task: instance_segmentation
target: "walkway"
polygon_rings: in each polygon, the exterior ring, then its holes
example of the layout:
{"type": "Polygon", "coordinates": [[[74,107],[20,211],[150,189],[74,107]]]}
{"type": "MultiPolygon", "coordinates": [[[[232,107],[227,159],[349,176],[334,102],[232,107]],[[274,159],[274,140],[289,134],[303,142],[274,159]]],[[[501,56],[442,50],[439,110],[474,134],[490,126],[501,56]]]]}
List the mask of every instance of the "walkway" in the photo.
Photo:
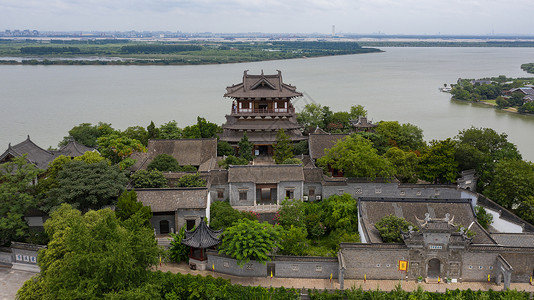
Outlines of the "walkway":
{"type": "MultiPolygon", "coordinates": [[[[171,263],[164,264],[157,269],[167,272],[177,273],[218,277],[228,279],[234,284],[238,284],[246,286],[280,287],[295,288],[335,289],[339,289],[339,284],[336,279],[331,281],[328,279],[318,279],[263,277],[242,277],[212,272],[214,271],[203,271],[191,270],[186,263],[171,263]]],[[[464,290],[468,289],[475,290],[501,290],[503,286],[498,286],[492,283],[482,282],[471,282],[444,284],[421,284],[414,281],[400,281],[402,288],[407,291],[412,291],[417,289],[419,284],[427,291],[436,292],[444,292],[448,289],[451,290],[460,289],[464,290]]],[[[360,286],[365,290],[375,290],[378,288],[385,291],[393,290],[400,282],[393,280],[368,280],[365,282],[362,280],[345,280],[345,289],[352,287],[359,288],[360,286]]],[[[511,283],[511,289],[534,292],[534,286],[527,283],[511,283]]]]}

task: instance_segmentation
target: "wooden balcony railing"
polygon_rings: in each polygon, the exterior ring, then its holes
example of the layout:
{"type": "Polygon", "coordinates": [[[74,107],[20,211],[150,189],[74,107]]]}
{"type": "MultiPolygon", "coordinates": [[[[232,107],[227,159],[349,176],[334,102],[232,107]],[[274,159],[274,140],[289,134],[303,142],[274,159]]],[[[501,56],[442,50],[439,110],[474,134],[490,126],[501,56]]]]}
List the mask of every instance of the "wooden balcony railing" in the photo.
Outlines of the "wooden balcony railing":
{"type": "Polygon", "coordinates": [[[295,111],[294,107],[289,107],[291,108],[282,108],[266,109],[262,109],[242,108],[233,108],[231,112],[233,114],[281,114],[294,113],[295,111]]]}

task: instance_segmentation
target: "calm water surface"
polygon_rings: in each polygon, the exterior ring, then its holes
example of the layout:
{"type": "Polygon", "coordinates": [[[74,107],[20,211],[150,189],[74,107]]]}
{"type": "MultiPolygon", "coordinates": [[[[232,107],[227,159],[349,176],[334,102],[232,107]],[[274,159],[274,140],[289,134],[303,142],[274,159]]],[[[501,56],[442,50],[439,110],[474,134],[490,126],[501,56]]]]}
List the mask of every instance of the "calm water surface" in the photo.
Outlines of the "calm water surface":
{"type": "Polygon", "coordinates": [[[384,53],[222,65],[184,66],[0,66],[0,152],[7,148],[8,143],[20,143],[29,134],[33,140],[43,147],[56,146],[69,129],[82,122],[95,123],[99,121],[107,122],[120,129],[136,125],[147,126],[152,119],[158,125],[175,119],[182,127],[195,122],[198,115],[220,124],[230,109],[231,101],[222,97],[226,86],[240,82],[244,70],[249,69],[251,73],[275,73],[277,69],[282,70],[285,82],[295,85],[306,96],[294,103],[297,109],[310,101],[330,106],[334,110],[348,110],[351,105],[360,104],[366,107],[372,120],[396,120],[413,123],[423,129],[426,140],[454,137],[461,129],[472,127],[490,127],[499,132],[506,132],[527,160],[534,161],[534,118],[498,111],[486,106],[451,101],[449,94],[440,93],[437,89],[445,83],[455,82],[458,77],[474,78],[504,75],[511,77],[529,77],[520,68],[521,63],[534,62],[534,48],[384,48],[384,53]]]}

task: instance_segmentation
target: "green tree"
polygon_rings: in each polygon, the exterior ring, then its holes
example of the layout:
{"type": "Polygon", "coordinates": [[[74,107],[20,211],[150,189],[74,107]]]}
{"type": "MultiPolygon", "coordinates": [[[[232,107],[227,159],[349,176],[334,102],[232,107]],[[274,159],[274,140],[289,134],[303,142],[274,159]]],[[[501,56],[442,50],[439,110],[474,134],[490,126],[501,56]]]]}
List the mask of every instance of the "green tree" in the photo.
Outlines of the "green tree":
{"type": "Polygon", "coordinates": [[[100,133],[97,128],[97,126],[94,126],[89,123],[82,123],[76,126],[75,126],[68,132],[69,136],[64,137],[62,141],[59,145],[62,146],[67,144],[72,139],[79,143],[89,147],[97,147],[97,138],[100,137],[100,133]]]}
{"type": "Polygon", "coordinates": [[[252,259],[264,264],[266,261],[270,261],[269,253],[280,247],[281,231],[279,227],[272,226],[266,222],[260,223],[257,220],[253,221],[246,219],[240,219],[233,226],[229,227],[224,231],[222,243],[219,249],[219,253],[229,255],[238,261],[238,265],[242,267],[252,259]]]}
{"type": "Polygon", "coordinates": [[[155,125],[153,121],[151,121],[149,125],[147,127],[147,139],[158,139],[159,137],[159,130],[155,125]]]}
{"type": "Polygon", "coordinates": [[[118,218],[123,221],[130,219],[133,215],[138,214],[143,221],[141,224],[151,229],[150,220],[153,215],[150,206],[144,206],[142,202],[137,201],[137,194],[134,190],[128,191],[126,190],[118,197],[115,213],[118,218]]]}
{"type": "Polygon", "coordinates": [[[289,230],[292,226],[297,227],[305,227],[305,216],[304,205],[302,201],[298,199],[286,199],[283,200],[279,209],[277,213],[277,217],[279,225],[281,225],[284,229],[289,230]]]}
{"type": "Polygon", "coordinates": [[[159,131],[158,138],[163,139],[178,139],[182,138],[182,130],[177,126],[177,122],[173,120],[166,123],[160,126],[159,131]]]}
{"type": "Polygon", "coordinates": [[[299,142],[294,145],[294,154],[297,155],[308,155],[309,153],[309,149],[308,140],[304,140],[299,142]]]}
{"type": "Polygon", "coordinates": [[[378,231],[384,243],[401,243],[403,240],[401,234],[401,230],[405,232],[409,231],[409,227],[412,226],[412,230],[418,231],[418,228],[413,224],[407,221],[403,218],[400,218],[393,215],[388,215],[384,217],[374,225],[378,231]]]}
{"type": "Polygon", "coordinates": [[[217,156],[224,156],[235,155],[235,150],[228,142],[219,140],[217,144],[217,156]]]}
{"type": "Polygon", "coordinates": [[[219,166],[220,166],[226,169],[231,165],[248,165],[249,163],[249,161],[247,159],[236,157],[232,155],[228,155],[227,158],[218,162],[219,166]]]}
{"type": "Polygon", "coordinates": [[[391,177],[395,174],[395,170],[389,161],[383,157],[377,154],[377,150],[373,148],[372,144],[369,140],[365,139],[359,135],[350,135],[339,141],[330,149],[325,149],[326,155],[318,160],[318,164],[324,168],[330,166],[338,170],[342,170],[344,175],[348,177],[364,177],[374,179],[377,177],[391,177]]]}
{"type": "Polygon", "coordinates": [[[358,120],[359,117],[367,117],[367,110],[361,105],[354,105],[352,106],[351,106],[349,115],[351,120],[358,120]]]}
{"type": "Polygon", "coordinates": [[[246,135],[246,131],[238,144],[239,150],[239,157],[248,160],[246,161],[250,161],[253,159],[252,156],[252,152],[253,144],[249,142],[247,134],[246,135]]]}
{"type": "Polygon", "coordinates": [[[406,152],[396,147],[392,147],[386,152],[384,156],[394,165],[396,172],[395,177],[400,181],[404,183],[413,183],[417,182],[417,170],[419,158],[417,156],[414,152],[406,152]]]}
{"type": "Polygon", "coordinates": [[[97,141],[99,146],[99,151],[103,157],[107,158],[114,164],[119,164],[120,169],[125,169],[132,166],[136,161],[128,157],[135,151],[142,152],[146,152],[146,149],[140,141],[126,137],[114,134],[99,137],[97,141]]]}
{"type": "Polygon", "coordinates": [[[368,140],[372,142],[373,148],[377,149],[377,154],[382,155],[384,155],[391,146],[388,141],[388,140],[389,139],[382,135],[376,133],[370,132],[358,132],[357,134],[368,140]]]}
{"type": "Polygon", "coordinates": [[[37,202],[32,182],[42,173],[36,166],[28,162],[25,154],[24,156],[16,158],[9,162],[0,164],[0,245],[7,245],[12,241],[21,241],[28,233],[28,226],[23,217],[29,208],[36,208],[37,202]]]}
{"type": "Polygon", "coordinates": [[[168,154],[159,154],[148,164],[147,169],[147,170],[151,171],[152,170],[157,170],[163,172],[177,172],[180,170],[180,166],[177,160],[172,156],[168,154]]]}
{"type": "Polygon", "coordinates": [[[357,212],[357,201],[349,194],[333,195],[323,201],[323,208],[325,216],[324,223],[330,231],[340,229],[341,231],[352,232],[357,232],[358,221],[357,212]]]}
{"type": "Polygon", "coordinates": [[[41,272],[22,287],[18,292],[18,299],[31,299],[36,295],[42,295],[42,299],[92,299],[108,297],[115,298],[119,294],[129,290],[134,290],[147,281],[151,272],[150,268],[155,265],[160,253],[151,228],[123,224],[116,217],[114,212],[109,209],[88,212],[84,215],[67,204],[64,204],[51,214],[51,218],[45,223],[45,231],[51,238],[47,248],[39,252],[38,261],[41,272]]]}
{"type": "Polygon", "coordinates": [[[281,249],[279,253],[283,255],[292,255],[301,256],[305,255],[308,248],[307,237],[307,232],[306,227],[298,227],[291,225],[290,227],[283,231],[280,244],[281,245],[281,249]]]}
{"type": "Polygon", "coordinates": [[[401,124],[396,121],[381,121],[376,128],[376,133],[385,137],[388,139],[390,145],[399,147],[401,149],[406,151],[409,150],[422,150],[425,146],[423,138],[423,131],[418,127],[409,123],[401,124]]]}
{"type": "Polygon", "coordinates": [[[460,170],[475,169],[479,178],[478,187],[481,192],[487,185],[491,183],[495,174],[495,167],[496,163],[503,159],[520,160],[521,156],[515,145],[509,142],[505,133],[500,134],[490,128],[478,128],[472,127],[468,129],[460,131],[456,138],[458,140],[456,153],[455,157],[458,162],[460,170]]]}
{"type": "Polygon", "coordinates": [[[185,261],[186,263],[188,260],[188,256],[190,251],[190,247],[183,244],[182,245],[182,241],[185,237],[185,226],[183,226],[178,233],[179,234],[170,233],[172,239],[170,243],[169,254],[172,261],[177,262],[185,261]]]}
{"type": "Polygon", "coordinates": [[[49,191],[46,204],[43,208],[48,211],[62,203],[70,203],[84,211],[88,209],[97,209],[105,205],[110,205],[124,189],[127,179],[123,172],[116,166],[110,166],[104,161],[92,164],[88,164],[82,161],[72,161],[65,164],[57,177],[58,185],[49,191]]]}
{"type": "Polygon", "coordinates": [[[351,118],[350,114],[347,112],[336,112],[332,114],[332,116],[330,124],[337,124],[336,128],[338,127],[344,132],[351,128],[350,120],[351,118]]]}
{"type": "Polygon", "coordinates": [[[256,218],[245,212],[241,212],[235,209],[226,201],[216,201],[211,204],[210,209],[210,213],[211,217],[210,222],[210,227],[216,230],[223,229],[230,227],[237,221],[241,219],[246,218],[251,220],[255,220],[256,218]]]}
{"type": "Polygon", "coordinates": [[[148,143],[148,133],[146,129],[144,127],[140,126],[133,126],[128,128],[120,134],[123,136],[132,139],[140,141],[142,145],[146,147],[148,143]]]}
{"type": "Polygon", "coordinates": [[[484,194],[504,207],[510,209],[516,209],[524,202],[528,202],[530,196],[534,196],[534,164],[520,160],[503,160],[496,163],[495,175],[493,180],[484,192],[484,194]]]}
{"type": "Polygon", "coordinates": [[[73,158],[73,160],[80,161],[82,161],[89,164],[95,163],[106,160],[106,158],[102,157],[98,152],[94,151],[88,151],[83,154],[84,155],[78,156],[73,158]]]}
{"type": "Polygon", "coordinates": [[[435,183],[448,183],[455,182],[458,174],[458,164],[455,159],[456,149],[456,142],[450,138],[440,141],[434,140],[430,142],[430,148],[422,156],[419,163],[419,177],[424,180],[435,183]]]}
{"type": "Polygon", "coordinates": [[[510,103],[505,99],[501,96],[499,96],[496,100],[496,102],[497,108],[501,109],[508,108],[510,105],[510,103]]]}
{"type": "Polygon", "coordinates": [[[297,112],[297,122],[305,128],[305,130],[312,131],[318,127],[323,129],[327,129],[326,128],[324,120],[325,112],[324,108],[319,104],[314,103],[310,103],[305,105],[301,112],[297,112]]]}
{"type": "Polygon", "coordinates": [[[492,224],[493,220],[493,215],[487,212],[485,208],[481,206],[475,206],[475,212],[478,223],[485,229],[488,229],[491,224],[492,224]]]}
{"type": "Polygon", "coordinates": [[[200,173],[195,173],[197,174],[188,174],[181,177],[178,181],[178,186],[181,187],[205,187],[206,185],[206,181],[200,178],[200,173]]]}
{"type": "Polygon", "coordinates": [[[289,137],[284,131],[285,130],[281,129],[277,132],[276,139],[276,141],[274,147],[274,159],[277,164],[282,164],[284,160],[291,158],[294,156],[293,151],[293,146],[289,137]]]}
{"type": "Polygon", "coordinates": [[[296,164],[301,165],[303,164],[302,160],[301,160],[297,158],[289,158],[285,159],[282,163],[283,164],[296,164]]]}
{"type": "Polygon", "coordinates": [[[135,187],[138,188],[163,188],[168,187],[167,180],[161,171],[155,170],[150,171],[146,170],[139,170],[132,175],[131,178],[135,187]]]}

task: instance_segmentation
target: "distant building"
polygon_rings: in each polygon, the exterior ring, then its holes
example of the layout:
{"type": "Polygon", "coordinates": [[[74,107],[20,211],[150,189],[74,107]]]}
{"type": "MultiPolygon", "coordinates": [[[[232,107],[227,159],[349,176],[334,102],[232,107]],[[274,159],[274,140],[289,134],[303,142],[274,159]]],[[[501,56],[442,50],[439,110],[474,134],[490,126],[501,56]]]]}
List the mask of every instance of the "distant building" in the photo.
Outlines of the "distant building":
{"type": "Polygon", "coordinates": [[[244,71],[243,82],[227,87],[224,97],[233,99],[231,113],[226,116],[226,122],[223,126],[223,132],[220,136],[220,140],[228,142],[235,147],[246,133],[249,140],[254,146],[253,150],[255,155],[272,155],[277,132],[282,129],[294,143],[307,139],[300,131],[301,127],[296,120],[295,110],[291,102],[292,99],[303,96],[294,86],[283,83],[281,71],[274,75],[266,75],[262,73],[258,75],[251,75],[244,71]]]}
{"type": "Polygon", "coordinates": [[[351,120],[350,122],[355,132],[374,132],[374,128],[375,128],[379,125],[373,123],[366,118],[368,117],[359,116],[358,120],[351,120]]]}
{"type": "Polygon", "coordinates": [[[4,153],[0,155],[0,164],[10,161],[16,157],[22,157],[25,153],[27,161],[33,164],[38,168],[44,170],[48,169],[48,164],[60,155],[64,155],[71,158],[83,155],[86,151],[95,151],[95,149],[78,143],[73,140],[69,141],[68,144],[62,147],[58,150],[46,150],[40,147],[31,140],[29,134],[27,139],[19,144],[13,145],[9,144],[7,149],[4,153]]]}

